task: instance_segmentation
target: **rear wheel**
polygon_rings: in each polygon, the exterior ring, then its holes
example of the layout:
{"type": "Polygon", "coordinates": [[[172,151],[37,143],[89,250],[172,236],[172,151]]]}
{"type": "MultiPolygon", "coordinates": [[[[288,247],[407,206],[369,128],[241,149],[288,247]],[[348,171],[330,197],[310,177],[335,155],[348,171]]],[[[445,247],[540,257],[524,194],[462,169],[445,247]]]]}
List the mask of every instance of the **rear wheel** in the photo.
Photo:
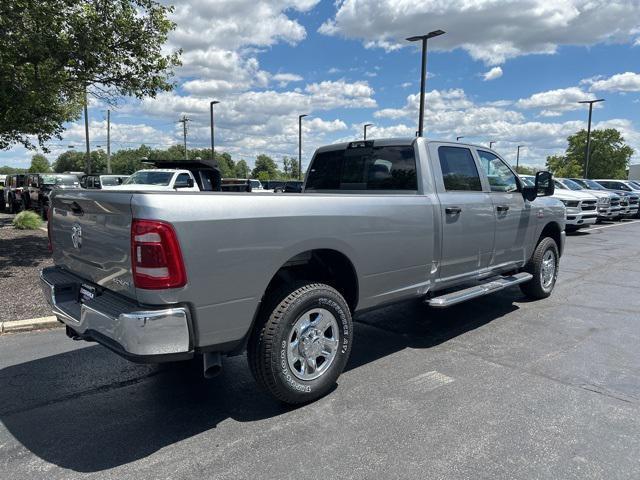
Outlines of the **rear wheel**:
{"type": "Polygon", "coordinates": [[[539,242],[530,260],[523,270],[532,274],[533,278],[528,282],[520,285],[521,291],[528,297],[534,299],[540,299],[547,298],[553,290],[557,278],[559,266],[559,254],[557,244],[552,238],[546,237],[539,242]]]}
{"type": "Polygon", "coordinates": [[[325,284],[309,283],[296,285],[273,296],[270,306],[265,308],[261,322],[251,337],[248,348],[248,358],[253,376],[261,387],[283,402],[291,404],[298,404],[310,402],[328,393],[345,367],[350,354],[352,339],[352,319],[347,303],[335,289],[325,284]]]}

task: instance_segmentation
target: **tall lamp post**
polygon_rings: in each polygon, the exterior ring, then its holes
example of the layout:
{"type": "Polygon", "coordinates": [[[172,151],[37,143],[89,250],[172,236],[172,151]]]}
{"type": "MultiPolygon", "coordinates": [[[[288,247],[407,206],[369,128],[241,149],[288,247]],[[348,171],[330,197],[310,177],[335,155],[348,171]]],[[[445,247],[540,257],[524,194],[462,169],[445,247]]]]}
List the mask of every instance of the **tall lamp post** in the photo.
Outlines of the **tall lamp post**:
{"type": "Polygon", "coordinates": [[[298,158],[299,180],[302,180],[301,160],[302,154],[302,118],[303,118],[309,115],[305,114],[298,115],[299,130],[298,134],[299,132],[298,158]]]}
{"type": "Polygon", "coordinates": [[[214,113],[213,106],[216,104],[220,103],[219,101],[215,100],[214,100],[210,102],[210,123],[211,145],[211,150],[212,160],[216,161],[215,160],[214,138],[214,113]]]}
{"type": "Polygon", "coordinates": [[[466,138],[463,136],[457,136],[456,138],[456,142],[463,138],[466,138]]]}
{"type": "Polygon", "coordinates": [[[516,172],[518,172],[519,162],[520,153],[520,149],[524,147],[524,145],[518,145],[517,148],[516,169],[516,172]]]}
{"type": "Polygon", "coordinates": [[[428,39],[445,34],[444,30],[435,30],[425,35],[409,37],[406,40],[411,42],[420,41],[422,42],[422,51],[421,74],[420,108],[419,113],[418,136],[423,136],[424,107],[424,103],[426,80],[427,45],[428,39]]]}
{"type": "Polygon", "coordinates": [[[364,138],[365,142],[367,138],[367,128],[374,125],[373,124],[369,123],[368,123],[364,125],[364,138]]]}
{"type": "Polygon", "coordinates": [[[577,102],[583,104],[589,104],[588,126],[587,135],[587,142],[585,154],[585,162],[584,173],[583,178],[588,178],[588,168],[590,153],[590,138],[591,128],[592,114],[593,104],[596,103],[606,101],[603,99],[594,99],[596,100],[583,101],[577,102]]]}
{"type": "Polygon", "coordinates": [[[492,149],[492,145],[496,142],[494,141],[490,141],[489,144],[489,148],[492,149]]]}

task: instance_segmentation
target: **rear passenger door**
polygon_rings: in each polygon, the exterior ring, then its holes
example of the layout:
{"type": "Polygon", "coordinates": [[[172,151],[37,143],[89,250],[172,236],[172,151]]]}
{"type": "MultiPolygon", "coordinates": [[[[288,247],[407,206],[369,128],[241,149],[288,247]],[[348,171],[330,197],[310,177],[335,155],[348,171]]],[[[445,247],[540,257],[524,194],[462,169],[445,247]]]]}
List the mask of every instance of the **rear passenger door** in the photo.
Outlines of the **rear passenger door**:
{"type": "Polygon", "coordinates": [[[436,188],[440,202],[440,212],[442,228],[441,241],[440,279],[445,280],[460,277],[471,276],[480,270],[488,267],[492,255],[494,240],[495,217],[490,194],[484,191],[478,166],[470,147],[434,143],[430,145],[431,158],[437,159],[433,164],[436,188]]]}
{"type": "Polygon", "coordinates": [[[530,206],[525,201],[520,190],[520,185],[513,172],[502,159],[489,151],[477,149],[483,173],[487,178],[496,221],[494,256],[491,262],[490,266],[499,266],[523,260],[525,256],[524,247],[530,225],[530,206]]]}

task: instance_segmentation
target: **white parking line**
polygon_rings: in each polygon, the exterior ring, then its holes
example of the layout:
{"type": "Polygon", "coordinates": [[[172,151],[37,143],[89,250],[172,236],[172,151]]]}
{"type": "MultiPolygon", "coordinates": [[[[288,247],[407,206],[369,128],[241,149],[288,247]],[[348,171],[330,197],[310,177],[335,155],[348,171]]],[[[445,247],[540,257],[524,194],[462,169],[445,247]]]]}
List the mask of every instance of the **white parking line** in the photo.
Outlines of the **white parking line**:
{"type": "Polygon", "coordinates": [[[623,226],[632,224],[640,222],[640,220],[636,220],[634,221],[633,221],[622,223],[615,224],[602,226],[598,227],[592,227],[587,230],[588,231],[596,230],[614,227],[623,226]]]}

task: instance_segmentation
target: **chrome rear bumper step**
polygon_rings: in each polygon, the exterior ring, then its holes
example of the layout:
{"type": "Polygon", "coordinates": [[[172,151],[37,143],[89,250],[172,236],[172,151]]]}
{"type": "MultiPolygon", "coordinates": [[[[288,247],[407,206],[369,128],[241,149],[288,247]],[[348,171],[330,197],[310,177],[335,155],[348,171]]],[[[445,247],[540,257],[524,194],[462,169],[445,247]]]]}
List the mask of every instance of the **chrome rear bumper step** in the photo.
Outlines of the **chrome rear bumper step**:
{"type": "Polygon", "coordinates": [[[500,277],[496,279],[495,278],[485,283],[436,297],[430,299],[426,301],[430,306],[438,308],[444,308],[502,290],[508,287],[526,282],[533,278],[531,274],[525,272],[521,272],[513,275],[500,277]]]}

